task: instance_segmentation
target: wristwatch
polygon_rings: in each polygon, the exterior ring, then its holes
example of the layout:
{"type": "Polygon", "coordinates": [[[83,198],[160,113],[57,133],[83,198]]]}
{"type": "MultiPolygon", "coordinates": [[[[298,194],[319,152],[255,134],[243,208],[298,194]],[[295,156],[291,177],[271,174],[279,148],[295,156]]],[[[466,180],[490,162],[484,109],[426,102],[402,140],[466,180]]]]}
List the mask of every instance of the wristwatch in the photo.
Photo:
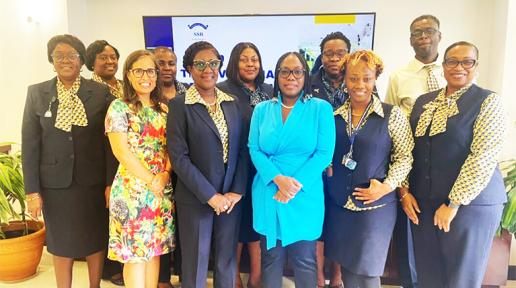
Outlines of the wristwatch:
{"type": "Polygon", "coordinates": [[[454,203],[453,201],[447,200],[447,206],[450,208],[457,209],[462,205],[454,203]]]}

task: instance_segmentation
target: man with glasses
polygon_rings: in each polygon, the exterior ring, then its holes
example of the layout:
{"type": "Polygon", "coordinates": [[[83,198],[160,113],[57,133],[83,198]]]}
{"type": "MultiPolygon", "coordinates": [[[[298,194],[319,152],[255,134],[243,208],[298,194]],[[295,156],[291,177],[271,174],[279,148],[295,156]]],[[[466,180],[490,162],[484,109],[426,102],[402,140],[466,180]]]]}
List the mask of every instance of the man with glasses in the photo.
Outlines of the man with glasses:
{"type": "Polygon", "coordinates": [[[341,64],[344,56],[350,51],[351,45],[350,40],[340,32],[333,32],[325,36],[320,45],[321,51],[321,59],[322,65],[319,70],[312,76],[311,83],[313,96],[330,102],[334,110],[341,106],[347,98],[344,89],[344,85],[343,81],[344,75],[341,71],[341,64]]]}
{"type": "MultiPolygon", "coordinates": [[[[407,65],[397,70],[391,74],[388,88],[385,100],[386,103],[399,106],[408,116],[418,96],[438,89],[444,87],[446,83],[443,74],[442,67],[438,61],[438,45],[441,39],[441,34],[439,30],[440,24],[439,20],[433,15],[422,15],[413,20],[410,26],[410,43],[414,50],[415,56],[407,65]]],[[[393,235],[393,240],[398,248],[397,250],[398,266],[400,278],[400,284],[404,287],[416,287],[417,281],[417,276],[414,257],[414,253],[409,221],[402,209],[400,204],[398,211],[397,221],[393,235]]]]}
{"type": "MultiPolygon", "coordinates": [[[[321,52],[321,66],[317,72],[311,76],[311,90],[314,97],[320,98],[329,102],[334,110],[340,107],[348,97],[345,91],[344,74],[341,69],[344,56],[350,51],[351,45],[350,41],[342,32],[332,32],[324,37],[320,44],[321,52]]],[[[324,258],[324,239],[321,237],[317,242],[317,263],[318,287],[325,287],[324,258]]],[[[339,288],[343,286],[341,278],[340,265],[332,261],[330,269],[330,287],[334,287],[339,288]]]]}

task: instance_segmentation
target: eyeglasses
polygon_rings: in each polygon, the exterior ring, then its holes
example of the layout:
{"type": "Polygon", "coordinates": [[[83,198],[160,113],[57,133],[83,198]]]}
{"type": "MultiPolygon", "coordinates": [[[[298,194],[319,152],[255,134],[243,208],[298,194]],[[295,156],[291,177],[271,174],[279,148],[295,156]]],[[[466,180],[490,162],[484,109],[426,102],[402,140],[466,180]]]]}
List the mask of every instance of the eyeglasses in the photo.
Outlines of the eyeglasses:
{"type": "Polygon", "coordinates": [[[432,36],[439,31],[433,28],[426,28],[424,29],[418,29],[410,32],[411,36],[412,37],[419,38],[423,36],[424,33],[427,36],[432,36]]]}
{"type": "Polygon", "coordinates": [[[217,59],[214,59],[212,60],[207,61],[203,60],[194,60],[193,63],[193,67],[197,70],[201,72],[202,72],[209,66],[211,70],[216,70],[220,68],[221,61],[217,59]]]}
{"type": "Polygon", "coordinates": [[[286,79],[292,74],[296,79],[300,79],[304,76],[305,72],[305,70],[303,69],[296,69],[292,70],[285,68],[281,68],[279,69],[278,70],[278,75],[282,78],[286,79]]]}
{"type": "Polygon", "coordinates": [[[80,58],[80,55],[76,53],[71,53],[73,54],[57,54],[51,55],[52,59],[56,62],[60,63],[65,61],[66,60],[70,62],[72,62],[80,58]]]}
{"type": "Polygon", "coordinates": [[[335,51],[331,50],[323,51],[323,56],[328,58],[330,59],[334,57],[335,56],[340,59],[342,59],[348,52],[349,51],[345,50],[340,49],[342,50],[337,50],[335,51]]]}
{"type": "Polygon", "coordinates": [[[259,62],[259,59],[257,58],[240,58],[239,61],[246,64],[248,63],[255,64],[259,62]]]}
{"type": "Polygon", "coordinates": [[[97,59],[101,61],[106,62],[108,59],[112,61],[112,62],[116,62],[118,59],[116,55],[116,54],[112,55],[97,55],[97,59]]]}
{"type": "Polygon", "coordinates": [[[461,64],[461,66],[465,69],[470,69],[476,65],[477,64],[477,60],[473,59],[465,59],[461,61],[452,58],[448,58],[443,61],[444,66],[445,66],[448,68],[454,68],[461,64]]]}
{"type": "Polygon", "coordinates": [[[144,69],[140,68],[138,68],[129,70],[136,78],[142,78],[144,74],[145,72],[149,78],[155,78],[157,75],[157,69],[153,68],[144,69]]]}

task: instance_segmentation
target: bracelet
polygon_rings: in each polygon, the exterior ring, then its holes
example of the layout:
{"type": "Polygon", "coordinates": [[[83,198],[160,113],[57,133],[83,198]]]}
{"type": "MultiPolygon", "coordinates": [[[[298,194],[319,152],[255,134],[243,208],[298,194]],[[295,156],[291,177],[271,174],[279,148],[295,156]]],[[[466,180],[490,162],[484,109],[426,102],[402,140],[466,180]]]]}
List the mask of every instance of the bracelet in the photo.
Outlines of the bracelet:
{"type": "Polygon", "coordinates": [[[402,203],[403,198],[404,198],[410,193],[408,192],[404,194],[399,198],[400,203],[401,201],[402,203]]]}
{"type": "Polygon", "coordinates": [[[26,197],[27,201],[32,201],[32,200],[40,198],[40,195],[36,193],[32,193],[34,194],[28,194],[26,197]]]}

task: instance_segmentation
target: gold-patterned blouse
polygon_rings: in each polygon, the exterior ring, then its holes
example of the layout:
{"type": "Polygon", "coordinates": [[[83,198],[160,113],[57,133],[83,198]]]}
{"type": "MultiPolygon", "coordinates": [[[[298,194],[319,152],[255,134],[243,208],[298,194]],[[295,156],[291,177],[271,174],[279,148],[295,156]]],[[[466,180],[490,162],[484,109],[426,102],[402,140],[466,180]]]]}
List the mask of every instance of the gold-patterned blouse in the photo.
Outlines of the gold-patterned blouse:
{"type": "MultiPolygon", "coordinates": [[[[499,95],[492,92],[483,102],[473,127],[473,139],[470,148],[470,152],[460,170],[460,172],[448,196],[451,201],[463,205],[467,205],[479,195],[489,182],[497,165],[497,158],[503,147],[503,141],[506,130],[506,120],[502,102],[499,95]]],[[[416,129],[415,137],[419,137],[424,136],[429,125],[430,127],[430,136],[446,132],[446,124],[447,118],[456,115],[460,113],[457,106],[456,101],[469,89],[471,84],[446,97],[445,93],[446,88],[441,90],[435,100],[423,106],[425,110],[421,116],[416,129]]]]}
{"type": "Polygon", "coordinates": [[[99,76],[95,73],[93,73],[92,76],[92,80],[99,83],[107,85],[111,94],[118,99],[122,99],[123,95],[123,81],[117,79],[115,87],[106,82],[99,76]]]}
{"type": "MultiPolygon", "coordinates": [[[[394,106],[391,111],[388,121],[388,132],[392,141],[391,155],[390,156],[391,160],[386,178],[385,177],[384,183],[389,185],[392,190],[401,185],[411,170],[413,161],[412,150],[414,146],[414,141],[409,121],[407,117],[398,106],[394,106]]],[[[381,101],[377,96],[373,96],[373,103],[367,114],[362,126],[366,123],[370,115],[374,113],[383,118],[385,117],[381,101]]],[[[340,115],[348,125],[348,110],[351,109],[350,101],[348,98],[345,103],[333,113],[336,115],[340,115]]],[[[380,205],[363,208],[356,207],[349,196],[347,203],[343,207],[355,211],[362,211],[375,209],[385,206],[380,205]]]]}
{"type": "Polygon", "coordinates": [[[215,88],[216,94],[216,102],[212,105],[206,103],[197,90],[193,84],[187,91],[185,97],[185,104],[190,105],[197,104],[201,104],[205,106],[217,129],[220,137],[223,148],[223,157],[224,163],[228,163],[229,143],[229,139],[227,123],[225,118],[221,107],[221,103],[225,101],[234,101],[234,98],[228,95],[217,88],[215,88]]]}
{"type": "Polygon", "coordinates": [[[81,84],[81,76],[78,76],[77,78],[69,89],[66,88],[59,78],[57,78],[56,88],[57,92],[57,98],[59,102],[56,117],[55,127],[64,131],[69,132],[71,131],[72,125],[81,126],[88,126],[88,121],[84,106],[77,94],[81,84]]]}

